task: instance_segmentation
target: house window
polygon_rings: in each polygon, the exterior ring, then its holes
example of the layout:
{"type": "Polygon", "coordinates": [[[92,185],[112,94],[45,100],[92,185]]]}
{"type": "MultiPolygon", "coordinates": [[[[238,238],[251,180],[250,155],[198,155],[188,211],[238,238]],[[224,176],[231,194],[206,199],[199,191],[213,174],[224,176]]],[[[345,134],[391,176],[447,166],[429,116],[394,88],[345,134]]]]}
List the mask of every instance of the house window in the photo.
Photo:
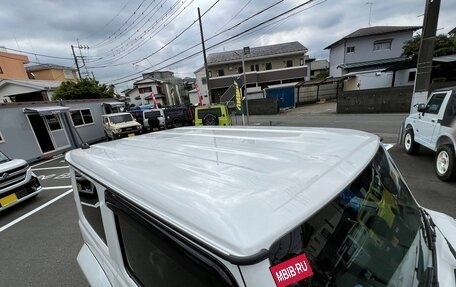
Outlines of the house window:
{"type": "Polygon", "coordinates": [[[157,91],[157,94],[163,95],[164,94],[163,91],[163,87],[162,86],[158,86],[156,87],[157,91]]]}
{"type": "Polygon", "coordinates": [[[383,50],[390,50],[391,48],[392,40],[390,39],[388,40],[382,40],[376,41],[375,40],[373,49],[374,51],[383,50]]]}
{"type": "Polygon", "coordinates": [[[224,75],[224,70],[223,69],[219,69],[218,72],[218,76],[221,77],[219,76],[224,76],[225,74],[224,75]]]}
{"type": "Polygon", "coordinates": [[[48,125],[50,130],[53,131],[57,130],[61,130],[62,128],[59,115],[55,114],[53,115],[49,115],[45,116],[45,119],[48,125]]]}
{"type": "Polygon", "coordinates": [[[210,71],[208,71],[208,75],[210,79],[212,76],[212,72],[210,71]]]}
{"type": "Polygon", "coordinates": [[[255,65],[251,65],[251,71],[255,71],[255,65]]]}
{"type": "Polygon", "coordinates": [[[346,48],[346,53],[354,53],[355,51],[355,47],[354,46],[350,46],[346,48]]]}
{"type": "Polygon", "coordinates": [[[4,138],[1,132],[0,133],[0,143],[1,143],[5,142],[4,138]]]}
{"type": "Polygon", "coordinates": [[[64,75],[65,79],[73,79],[74,77],[73,78],[73,74],[72,70],[63,70],[64,75]]]}
{"type": "Polygon", "coordinates": [[[138,89],[140,94],[144,93],[148,93],[152,92],[152,88],[150,87],[142,87],[144,88],[140,88],[138,89]]]}
{"type": "Polygon", "coordinates": [[[251,71],[259,71],[259,64],[254,64],[256,65],[251,65],[251,71]]]}
{"type": "Polygon", "coordinates": [[[207,84],[207,80],[206,77],[202,77],[202,79],[201,80],[203,85],[207,84]]]}
{"type": "Polygon", "coordinates": [[[408,82],[414,82],[415,80],[416,75],[416,71],[413,71],[409,72],[408,78],[408,82]]]}
{"type": "Polygon", "coordinates": [[[93,123],[93,120],[90,109],[84,109],[82,110],[76,110],[70,111],[70,113],[73,123],[74,126],[81,126],[91,124],[93,123]]]}
{"type": "Polygon", "coordinates": [[[272,68],[272,63],[268,62],[270,63],[266,63],[265,66],[265,70],[271,70],[272,68]]]}
{"type": "Polygon", "coordinates": [[[241,66],[242,67],[238,67],[238,74],[244,73],[243,72],[243,67],[241,66]]]}
{"type": "Polygon", "coordinates": [[[286,67],[292,67],[293,65],[293,61],[291,60],[287,60],[286,63],[286,67]]]}
{"type": "Polygon", "coordinates": [[[304,64],[304,58],[300,58],[300,65],[303,66],[304,64]]]}

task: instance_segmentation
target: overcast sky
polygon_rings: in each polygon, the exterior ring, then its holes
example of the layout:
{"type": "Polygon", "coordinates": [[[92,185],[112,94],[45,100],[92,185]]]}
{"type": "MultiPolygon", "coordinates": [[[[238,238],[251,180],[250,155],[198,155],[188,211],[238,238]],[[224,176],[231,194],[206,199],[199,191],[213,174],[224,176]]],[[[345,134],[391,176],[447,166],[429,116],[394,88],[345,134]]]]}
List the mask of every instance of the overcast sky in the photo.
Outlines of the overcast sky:
{"type": "MultiPolygon", "coordinates": [[[[172,71],[179,77],[194,76],[193,72],[204,64],[202,53],[187,59],[182,59],[201,51],[199,27],[198,23],[191,25],[198,18],[197,7],[203,13],[209,9],[202,19],[207,48],[208,48],[308,1],[288,0],[248,0],[244,1],[226,0],[154,0],[83,0],[75,1],[53,0],[2,0],[0,12],[0,46],[21,51],[64,58],[60,59],[28,54],[31,63],[51,63],[74,67],[70,45],[83,45],[90,48],[75,51],[78,56],[84,55],[89,73],[93,73],[101,83],[120,83],[116,85],[119,91],[131,86],[131,79],[140,76],[142,71],[151,71],[159,69],[172,71]],[[253,15],[277,3],[278,4],[258,15],[253,15]]],[[[252,47],[294,41],[298,41],[308,48],[310,56],[318,59],[329,57],[325,47],[357,29],[369,26],[369,17],[371,26],[389,25],[394,26],[422,25],[425,0],[315,0],[279,18],[270,21],[258,28],[208,50],[209,53],[239,49],[245,46],[252,47]]],[[[456,0],[441,0],[438,33],[446,33],[456,27],[456,0]]]]}

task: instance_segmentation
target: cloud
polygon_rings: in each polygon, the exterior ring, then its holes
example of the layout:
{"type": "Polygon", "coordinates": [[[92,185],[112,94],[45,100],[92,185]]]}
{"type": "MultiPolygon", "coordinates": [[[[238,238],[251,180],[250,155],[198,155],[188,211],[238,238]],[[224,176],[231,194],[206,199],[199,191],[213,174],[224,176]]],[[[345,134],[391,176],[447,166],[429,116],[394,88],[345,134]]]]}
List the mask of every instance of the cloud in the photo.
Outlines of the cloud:
{"type": "MultiPolygon", "coordinates": [[[[120,0],[85,0],[75,1],[53,0],[31,0],[25,1],[3,0],[0,12],[0,26],[9,28],[0,30],[0,46],[42,54],[72,58],[71,45],[76,45],[78,39],[81,44],[90,46],[90,50],[75,51],[87,57],[87,64],[99,81],[108,83],[127,76],[141,76],[140,71],[148,67],[152,70],[162,68],[174,71],[179,77],[193,76],[193,72],[204,64],[202,54],[186,60],[177,61],[202,49],[200,45],[183,54],[183,51],[200,42],[198,22],[176,39],[177,35],[197,19],[197,6],[203,14],[215,1],[197,0],[164,1],[120,0]],[[171,11],[174,4],[181,12],[179,16],[171,11]],[[162,64],[164,60],[176,55],[180,55],[162,64]],[[147,60],[138,61],[153,53],[147,60]]],[[[316,0],[285,16],[208,51],[208,53],[238,49],[244,46],[258,46],[293,41],[298,41],[308,48],[310,57],[327,58],[328,52],[325,47],[359,28],[367,27],[370,19],[371,25],[422,25],[425,1],[410,0],[394,1],[377,1],[371,6],[364,1],[354,0],[337,1],[333,0],[316,0]]],[[[220,0],[202,19],[205,38],[209,39],[219,32],[239,22],[243,24],[207,42],[207,47],[226,39],[305,2],[296,0],[283,1],[259,16],[252,17],[253,14],[279,1],[276,0],[228,1],[220,0]]],[[[456,1],[442,1],[439,20],[439,33],[445,33],[455,27],[453,19],[456,12],[456,1]]],[[[37,56],[29,55],[30,60],[70,66],[75,65],[73,60],[60,60],[37,56]]],[[[118,87],[127,87],[129,83],[124,83],[118,87]]]]}

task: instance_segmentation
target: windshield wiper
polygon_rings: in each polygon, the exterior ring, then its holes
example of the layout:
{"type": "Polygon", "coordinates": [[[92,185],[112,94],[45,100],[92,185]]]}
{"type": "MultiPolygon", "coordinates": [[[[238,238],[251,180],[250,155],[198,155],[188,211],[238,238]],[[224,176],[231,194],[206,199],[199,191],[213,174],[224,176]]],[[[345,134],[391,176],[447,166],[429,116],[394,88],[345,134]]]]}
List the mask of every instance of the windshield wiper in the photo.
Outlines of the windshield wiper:
{"type": "Polygon", "coordinates": [[[422,221],[425,233],[425,237],[427,245],[432,255],[432,260],[433,266],[427,268],[428,277],[427,278],[427,282],[426,286],[439,286],[438,280],[437,275],[438,277],[437,270],[437,260],[436,249],[435,245],[436,239],[435,225],[432,220],[429,214],[422,208],[420,208],[421,218],[422,216],[422,221]]]}
{"type": "Polygon", "coordinates": [[[424,211],[425,215],[426,214],[429,221],[430,226],[434,229],[434,234],[436,229],[439,231],[443,238],[446,242],[448,246],[450,251],[455,259],[456,259],[456,251],[452,245],[444,234],[436,224],[434,223],[432,218],[427,211],[424,211]]]}

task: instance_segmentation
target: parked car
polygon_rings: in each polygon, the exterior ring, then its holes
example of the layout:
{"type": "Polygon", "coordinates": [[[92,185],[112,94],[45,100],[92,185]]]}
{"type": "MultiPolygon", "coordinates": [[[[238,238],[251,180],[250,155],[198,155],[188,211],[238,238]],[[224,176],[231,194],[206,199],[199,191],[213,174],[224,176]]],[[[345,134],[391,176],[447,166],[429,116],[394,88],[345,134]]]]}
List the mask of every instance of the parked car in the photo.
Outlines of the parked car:
{"type": "Polygon", "coordinates": [[[177,106],[173,107],[169,107],[164,109],[164,112],[166,124],[167,128],[176,128],[178,127],[194,125],[193,112],[192,107],[186,106],[177,106]]]}
{"type": "Polygon", "coordinates": [[[166,128],[165,117],[163,109],[148,109],[150,110],[146,110],[130,111],[130,112],[135,119],[142,125],[143,129],[143,131],[152,131],[155,129],[164,129],[166,128]]]}
{"type": "Polygon", "coordinates": [[[417,112],[409,115],[405,120],[404,145],[405,150],[408,154],[413,155],[417,154],[421,145],[432,150],[436,153],[434,166],[437,177],[443,181],[451,181],[456,179],[456,158],[455,154],[456,140],[454,128],[450,126],[456,124],[456,87],[441,89],[436,91],[431,94],[426,104],[419,104],[417,107],[417,112]]]}
{"type": "Polygon", "coordinates": [[[42,190],[41,184],[36,176],[32,171],[30,167],[25,160],[19,159],[10,159],[0,151],[0,212],[20,202],[37,196],[42,190]]]}
{"type": "Polygon", "coordinates": [[[102,115],[103,125],[106,137],[110,140],[117,139],[123,137],[129,136],[129,137],[140,134],[142,131],[142,127],[133,117],[130,113],[115,113],[106,115],[102,115]]]}
{"type": "Polygon", "coordinates": [[[222,126],[231,125],[231,118],[228,109],[226,105],[213,105],[209,106],[199,106],[195,108],[195,126],[204,125],[210,125],[215,126],[219,125],[222,126]]]}
{"type": "Polygon", "coordinates": [[[311,128],[260,127],[185,127],[178,129],[148,134],[124,144],[120,141],[97,144],[88,149],[73,150],[65,155],[69,164],[81,232],[84,243],[76,259],[91,286],[313,286],[455,286],[454,273],[456,266],[456,220],[441,213],[425,209],[417,203],[389,154],[377,136],[355,130],[311,128]],[[94,197],[86,199],[86,191],[78,190],[77,172],[94,186],[94,197]]]}

